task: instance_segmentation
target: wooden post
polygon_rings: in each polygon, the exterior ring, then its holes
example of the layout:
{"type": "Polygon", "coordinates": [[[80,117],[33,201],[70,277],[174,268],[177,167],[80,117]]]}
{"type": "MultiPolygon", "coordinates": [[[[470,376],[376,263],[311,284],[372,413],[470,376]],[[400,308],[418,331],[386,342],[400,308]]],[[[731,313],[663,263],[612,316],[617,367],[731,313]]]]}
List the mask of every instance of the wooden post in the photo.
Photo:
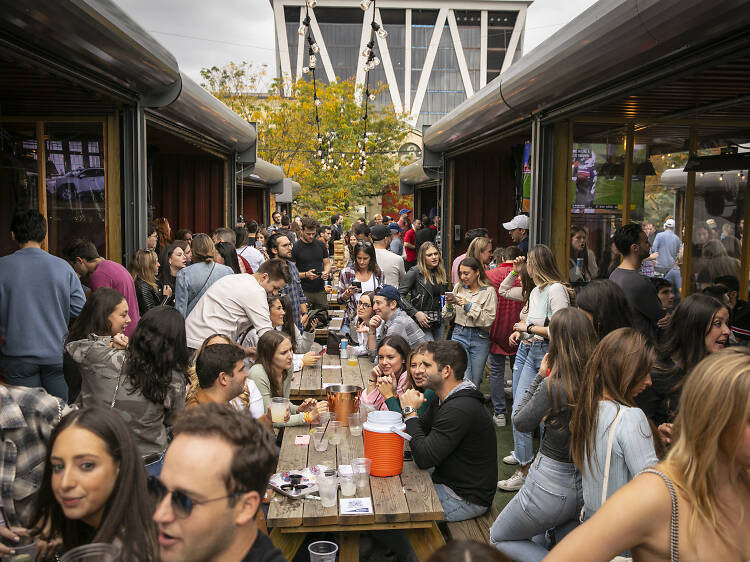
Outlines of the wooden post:
{"type": "Polygon", "coordinates": [[[572,180],[572,161],[573,127],[571,121],[563,121],[554,124],[553,134],[554,138],[553,156],[552,201],[550,239],[550,246],[561,270],[566,271],[569,259],[570,243],[570,215],[572,180]]]}
{"type": "Polygon", "coordinates": [[[110,113],[104,124],[104,156],[106,195],[106,218],[105,222],[106,234],[106,257],[111,260],[126,264],[122,252],[121,179],[120,140],[119,121],[119,115],[110,113]]]}
{"type": "MultiPolygon", "coordinates": [[[[36,121],[37,157],[38,204],[38,210],[47,221],[47,202],[46,179],[46,149],[44,129],[44,121],[36,121]]],[[[48,221],[47,228],[47,235],[41,243],[41,248],[48,252],[49,244],[49,235],[50,229],[48,221]]]]}
{"type": "Polygon", "coordinates": [[[750,279],[750,243],[748,243],[744,234],[750,223],[750,188],[750,181],[746,175],[745,182],[746,184],[744,194],[744,211],[743,216],[744,222],[742,242],[742,255],[740,273],[740,289],[738,297],[743,300],[747,300],[748,296],[748,287],[750,279]]]}
{"type": "Polygon", "coordinates": [[[632,165],[634,138],[634,124],[631,122],[626,125],[626,135],[625,139],[626,145],[626,149],[624,167],[622,211],[622,225],[629,224],[630,220],[631,195],[632,181],[632,165]]]}
{"type": "MultiPolygon", "coordinates": [[[[683,261],[681,273],[682,277],[682,288],[680,297],[682,299],[689,295],[691,291],[692,279],[692,240],[694,213],[695,185],[696,173],[693,171],[688,172],[685,197],[685,226],[684,243],[686,251],[683,251],[683,261]]],[[[689,156],[695,155],[697,147],[697,132],[694,126],[690,128],[689,149],[689,156]]]]}

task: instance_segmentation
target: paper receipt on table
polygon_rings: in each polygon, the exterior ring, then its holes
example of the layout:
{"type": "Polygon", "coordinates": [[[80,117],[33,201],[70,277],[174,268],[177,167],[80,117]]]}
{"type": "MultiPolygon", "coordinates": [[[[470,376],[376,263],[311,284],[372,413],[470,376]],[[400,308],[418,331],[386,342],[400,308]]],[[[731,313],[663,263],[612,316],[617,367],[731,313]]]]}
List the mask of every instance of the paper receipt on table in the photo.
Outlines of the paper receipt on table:
{"type": "Polygon", "coordinates": [[[340,515],[357,515],[372,514],[373,512],[371,497],[367,497],[363,498],[340,498],[340,515]]]}
{"type": "Polygon", "coordinates": [[[306,446],[309,445],[310,439],[310,435],[299,435],[294,438],[296,439],[295,440],[294,445],[302,446],[306,446]]]}

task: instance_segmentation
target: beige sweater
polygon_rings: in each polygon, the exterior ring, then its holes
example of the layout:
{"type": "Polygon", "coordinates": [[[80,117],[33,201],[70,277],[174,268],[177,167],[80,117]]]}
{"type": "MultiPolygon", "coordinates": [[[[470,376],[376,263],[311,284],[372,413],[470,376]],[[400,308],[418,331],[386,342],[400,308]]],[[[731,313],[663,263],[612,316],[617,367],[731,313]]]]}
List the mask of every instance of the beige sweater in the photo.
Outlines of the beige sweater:
{"type": "Polygon", "coordinates": [[[463,287],[462,283],[457,283],[453,290],[454,295],[462,297],[467,300],[466,306],[462,307],[453,304],[452,311],[447,304],[444,308],[443,313],[444,318],[453,318],[456,324],[467,327],[475,327],[487,329],[493,324],[497,310],[497,295],[492,285],[480,285],[477,291],[473,292],[463,287]]]}

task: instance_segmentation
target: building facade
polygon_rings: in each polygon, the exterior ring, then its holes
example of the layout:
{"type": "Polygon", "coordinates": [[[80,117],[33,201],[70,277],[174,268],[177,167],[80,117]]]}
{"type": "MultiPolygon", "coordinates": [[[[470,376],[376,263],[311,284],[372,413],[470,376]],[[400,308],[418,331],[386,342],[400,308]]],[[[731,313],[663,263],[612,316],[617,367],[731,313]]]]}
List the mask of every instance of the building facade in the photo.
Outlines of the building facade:
{"type": "Polygon", "coordinates": [[[441,0],[381,0],[363,3],[368,9],[362,10],[357,0],[327,0],[308,10],[305,0],[271,0],[275,21],[277,75],[289,83],[304,78],[303,70],[307,60],[307,47],[297,31],[308,12],[310,19],[310,33],[320,49],[320,66],[316,78],[328,81],[355,78],[357,86],[364,86],[367,78],[363,66],[366,61],[362,54],[370,40],[373,20],[387,31],[387,37],[376,36],[375,51],[382,63],[369,73],[369,85],[383,84],[387,86],[385,94],[376,103],[390,103],[397,112],[406,112],[413,127],[420,132],[423,125],[433,124],[490,82],[519,57],[522,51],[526,11],[532,0],[445,1],[441,0]]]}

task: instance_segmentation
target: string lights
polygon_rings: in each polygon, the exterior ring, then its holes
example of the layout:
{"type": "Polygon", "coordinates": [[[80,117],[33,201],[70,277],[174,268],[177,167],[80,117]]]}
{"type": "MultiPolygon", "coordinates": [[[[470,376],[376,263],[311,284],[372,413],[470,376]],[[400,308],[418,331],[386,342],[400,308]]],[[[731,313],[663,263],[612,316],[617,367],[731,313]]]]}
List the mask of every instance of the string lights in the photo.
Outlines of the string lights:
{"type": "Polygon", "coordinates": [[[303,74],[311,74],[313,87],[313,104],[315,112],[316,134],[317,147],[313,152],[319,160],[322,170],[326,171],[330,169],[337,170],[341,167],[347,165],[354,167],[358,165],[358,174],[365,175],[367,168],[367,145],[371,135],[368,131],[369,108],[368,103],[376,101],[376,94],[369,89],[369,72],[379,66],[381,62],[375,53],[375,46],[376,36],[383,40],[387,38],[388,34],[384,27],[375,20],[376,8],[376,0],[361,0],[360,5],[361,9],[365,12],[372,7],[373,13],[370,25],[370,39],[361,54],[364,59],[363,68],[366,76],[363,99],[364,103],[364,112],[361,118],[363,122],[363,131],[356,144],[356,152],[340,152],[340,158],[335,160],[333,154],[333,143],[336,139],[336,132],[321,133],[321,121],[319,111],[323,101],[318,97],[316,76],[317,56],[320,52],[320,48],[312,37],[310,27],[311,23],[310,10],[314,9],[318,4],[317,0],[307,0],[305,6],[305,16],[298,29],[300,40],[308,42],[308,64],[302,67],[303,74]]]}

